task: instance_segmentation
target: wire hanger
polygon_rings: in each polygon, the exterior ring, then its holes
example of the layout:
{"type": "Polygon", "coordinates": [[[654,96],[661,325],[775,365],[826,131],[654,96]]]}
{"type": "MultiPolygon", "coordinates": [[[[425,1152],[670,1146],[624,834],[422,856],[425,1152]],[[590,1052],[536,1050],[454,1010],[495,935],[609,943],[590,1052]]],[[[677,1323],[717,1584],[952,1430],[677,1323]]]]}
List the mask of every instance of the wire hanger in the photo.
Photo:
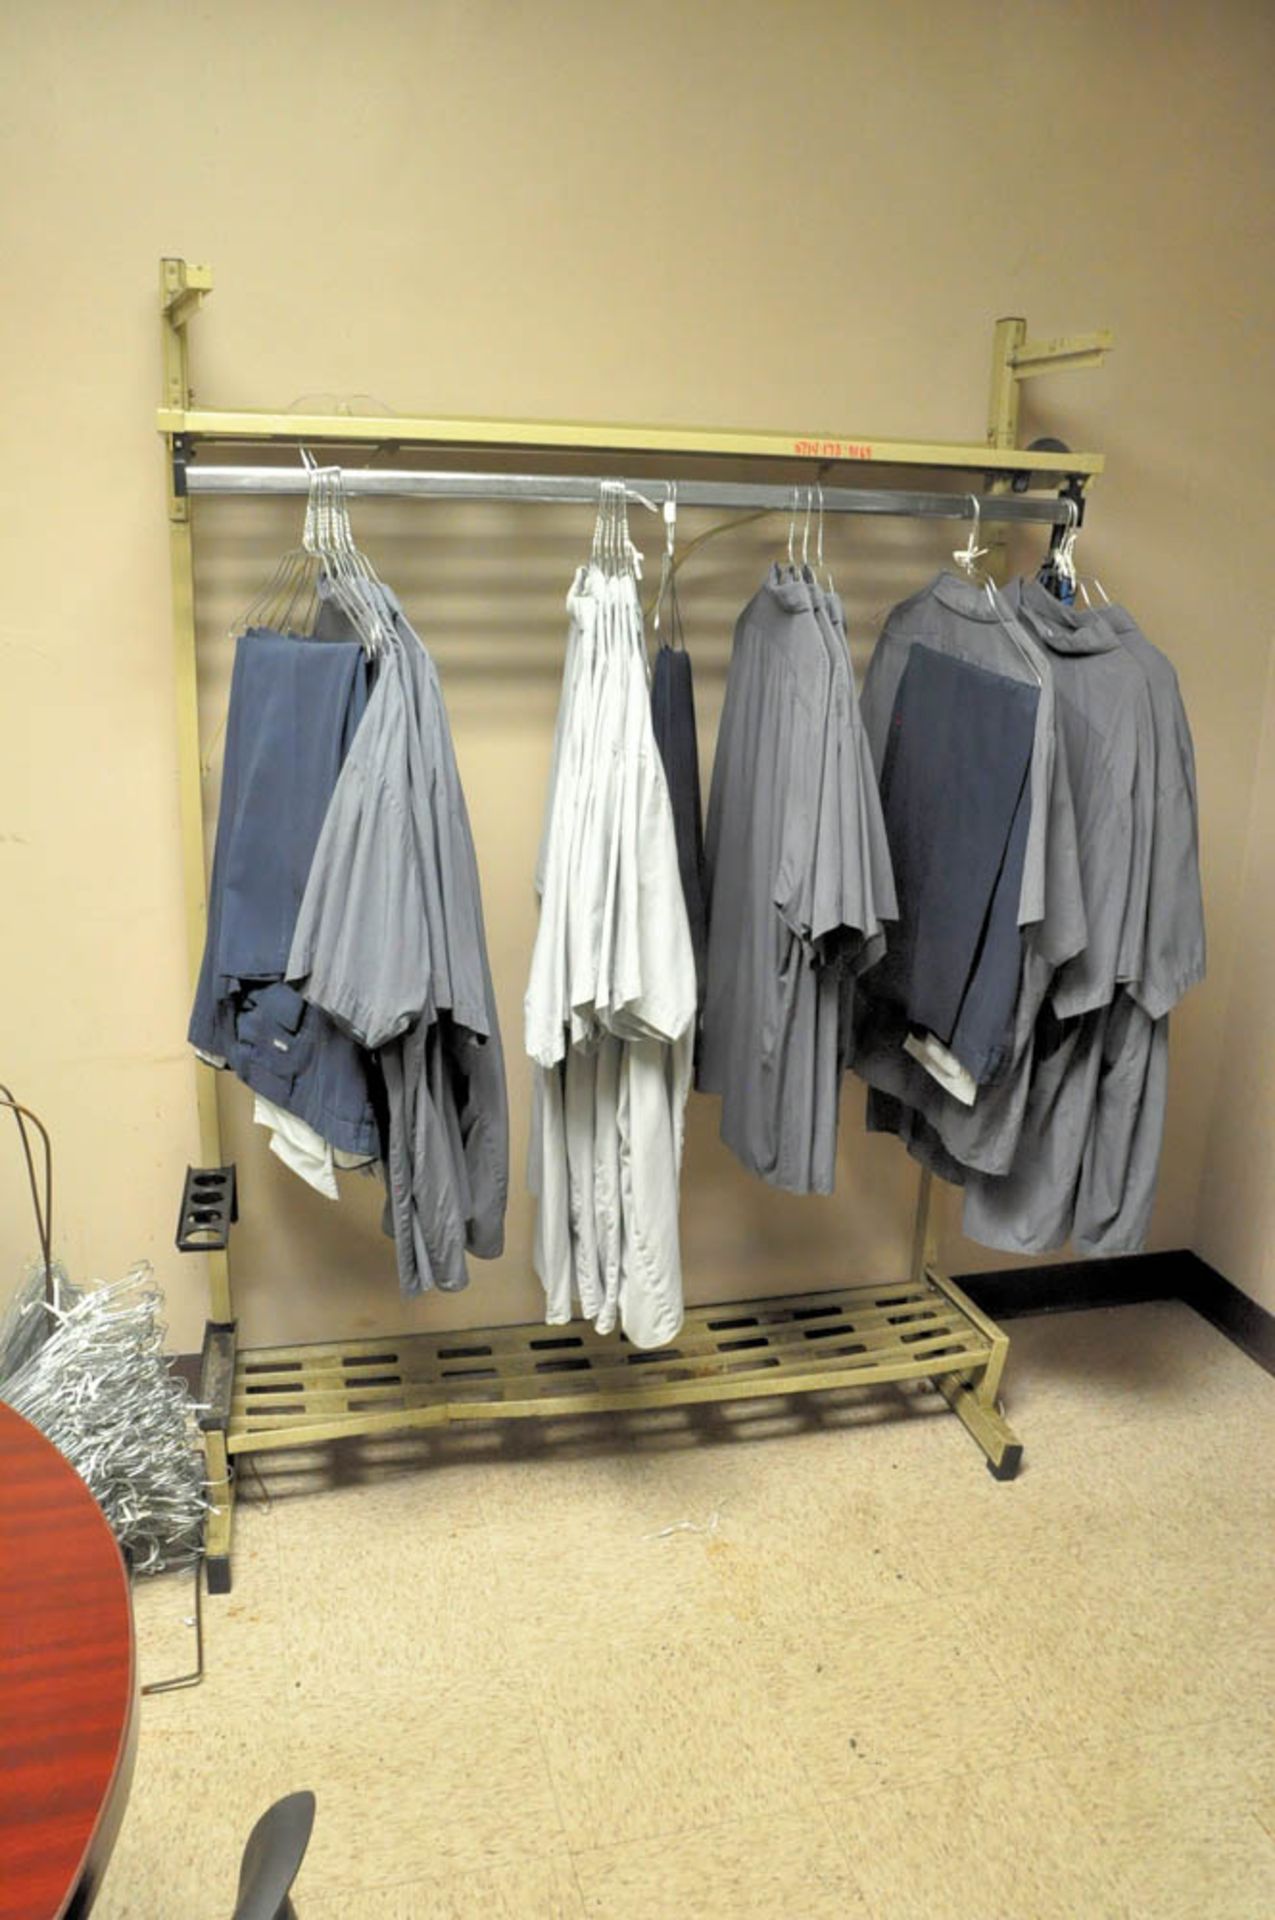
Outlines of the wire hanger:
{"type": "Polygon", "coordinates": [[[1011,609],[1005,604],[991,576],[979,564],[991,550],[978,545],[981,526],[981,505],[977,496],[970,493],[971,528],[965,547],[953,551],[953,559],[972,583],[983,586],[989,604],[1038,687],[1043,685],[1043,677],[1037,661],[1021,636],[1016,619],[1011,609]]]}
{"type": "Polygon", "coordinates": [[[632,539],[628,521],[628,505],[630,501],[657,515],[662,510],[654,501],[636,489],[630,488],[621,480],[605,479],[599,481],[599,497],[591,553],[592,563],[605,573],[614,576],[628,574],[638,581],[642,580],[643,556],[632,539]]]}
{"type": "Polygon", "coordinates": [[[299,452],[309,480],[309,487],[301,541],[282,555],[271,575],[230,628],[230,638],[238,637],[254,626],[263,626],[278,631],[284,629],[288,611],[318,572],[318,557],[312,542],[316,494],[315,479],[318,464],[303,446],[299,452]]]}
{"type": "Polygon", "coordinates": [[[1075,562],[1075,549],[1080,527],[1080,510],[1077,502],[1068,495],[1067,504],[1070,511],[1070,525],[1060,545],[1058,560],[1059,571],[1070,578],[1074,594],[1079,592],[1087,610],[1096,611],[1095,603],[1089,591],[1089,585],[1095,587],[1104,606],[1110,607],[1112,603],[1110,597],[1102,583],[1095,574],[1084,578],[1080,575],[1075,562]]]}
{"type": "Polygon", "coordinates": [[[654,609],[653,632],[659,638],[664,604],[666,597],[670,603],[670,641],[659,640],[661,645],[669,644],[675,646],[683,644],[680,611],[677,598],[676,575],[677,483],[669,480],[666,484],[667,492],[661,510],[665,531],[665,544],[661,559],[661,575],[654,609]]]}
{"type": "Polygon", "coordinates": [[[968,497],[972,511],[972,525],[965,547],[953,550],[952,558],[970,580],[978,583],[982,577],[982,571],[978,564],[991,550],[978,545],[981,522],[981,507],[978,497],[971,493],[968,497]]]}
{"type": "Polygon", "coordinates": [[[794,548],[796,536],[796,524],[799,507],[799,490],[795,485],[792,490],[790,505],[790,514],[787,545],[787,556],[789,569],[795,573],[796,567],[794,548]]]}
{"type": "Polygon", "coordinates": [[[336,467],[321,470],[320,496],[316,512],[317,538],[324,565],[324,574],[333,598],[344,612],[369,657],[380,654],[393,638],[388,618],[386,590],[372,566],[354,540],[342,470],[336,467]]]}
{"type": "Polygon", "coordinates": [[[816,552],[816,572],[824,572],[826,579],[826,591],[831,595],[836,593],[835,584],[830,566],[826,564],[824,553],[824,500],[822,482],[817,483],[818,509],[816,552]]]}

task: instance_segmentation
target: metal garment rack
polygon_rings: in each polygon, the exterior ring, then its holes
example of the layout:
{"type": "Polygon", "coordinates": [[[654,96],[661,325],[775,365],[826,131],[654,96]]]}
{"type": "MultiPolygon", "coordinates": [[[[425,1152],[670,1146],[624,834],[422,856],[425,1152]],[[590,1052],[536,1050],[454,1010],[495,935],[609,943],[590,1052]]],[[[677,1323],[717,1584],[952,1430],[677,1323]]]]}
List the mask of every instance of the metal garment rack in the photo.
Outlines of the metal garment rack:
{"type": "MultiPolygon", "coordinates": [[[[210,1593],[230,1591],[235,1460],[239,1455],[454,1423],[682,1405],[930,1379],[984,1451],[996,1478],[1013,1478],[1023,1452],[998,1403],[1009,1339],[939,1267],[930,1174],[921,1176],[907,1279],[690,1310],[674,1347],[647,1354],[588,1328],[500,1327],[248,1350],[237,1345],[228,1248],[234,1177],[223,1172],[216,1074],[195,1066],[202,1167],[188,1175],[188,1201],[222,1182],[224,1204],[206,1246],[211,1306],[204,1339],[201,1402],[211,1508],[205,1542],[210,1593]]],[[[309,484],[302,468],[205,464],[195,457],[205,448],[319,445],[388,451],[427,449],[455,464],[444,470],[350,468],[344,477],[349,495],[594,503],[599,479],[559,473],[489,473],[478,469],[492,454],[609,455],[608,478],[625,454],[660,461],[661,477],[628,483],[649,493],[675,480],[679,506],[758,512],[790,508],[794,486],[820,485],[825,512],[970,519],[978,507],[994,572],[1002,572],[1008,522],[1068,523],[1104,463],[1101,454],[1071,452],[1056,442],[1018,448],[1020,386],[1036,374],[1099,365],[1112,343],[1108,332],[1032,342],[1021,318],[996,322],[987,439],[978,443],[892,441],[855,436],[414,417],[224,411],[195,406],[189,381],[188,324],[212,288],[211,269],[166,257],[160,275],[163,399],[156,423],[166,442],[186,923],[192,978],[203,955],[207,907],[191,511],[192,495],[304,494],[309,484]],[[911,469],[975,478],[976,494],[845,485],[849,468],[911,469]],[[724,460],[746,463],[759,477],[743,481],[698,477],[686,468],[724,460]]]]}

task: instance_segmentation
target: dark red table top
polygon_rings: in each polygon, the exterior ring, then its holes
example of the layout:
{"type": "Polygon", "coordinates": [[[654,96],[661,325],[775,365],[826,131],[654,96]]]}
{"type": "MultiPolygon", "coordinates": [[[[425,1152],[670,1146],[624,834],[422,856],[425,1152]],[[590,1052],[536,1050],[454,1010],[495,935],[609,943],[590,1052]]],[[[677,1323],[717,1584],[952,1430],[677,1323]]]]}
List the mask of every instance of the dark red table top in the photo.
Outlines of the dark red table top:
{"type": "Polygon", "coordinates": [[[0,1920],[44,1920],[87,1912],[114,1842],[132,1776],[136,1691],[132,1615],[127,1575],[112,1533],[91,1494],[64,1458],[35,1428],[0,1402],[0,1920]]]}

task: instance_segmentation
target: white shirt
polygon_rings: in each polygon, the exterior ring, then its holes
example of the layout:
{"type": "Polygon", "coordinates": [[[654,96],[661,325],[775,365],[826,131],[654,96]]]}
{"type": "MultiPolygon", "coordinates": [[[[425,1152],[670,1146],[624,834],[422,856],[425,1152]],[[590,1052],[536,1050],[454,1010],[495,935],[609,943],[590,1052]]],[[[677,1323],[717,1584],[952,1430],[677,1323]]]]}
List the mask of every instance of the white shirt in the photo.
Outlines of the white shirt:
{"type": "Polygon", "coordinates": [[[539,1201],[534,1253],[551,1325],[571,1318],[573,1298],[602,1333],[621,1325],[632,1342],[645,1348],[670,1340],[682,1323],[682,1289],[677,1227],[678,1185],[696,1000],[694,960],[678,868],[672,811],[650,717],[648,672],[636,581],[591,567],[578,574],[568,599],[570,627],[540,863],[541,913],[525,1005],[527,1050],[536,1064],[529,1177],[539,1201]]]}

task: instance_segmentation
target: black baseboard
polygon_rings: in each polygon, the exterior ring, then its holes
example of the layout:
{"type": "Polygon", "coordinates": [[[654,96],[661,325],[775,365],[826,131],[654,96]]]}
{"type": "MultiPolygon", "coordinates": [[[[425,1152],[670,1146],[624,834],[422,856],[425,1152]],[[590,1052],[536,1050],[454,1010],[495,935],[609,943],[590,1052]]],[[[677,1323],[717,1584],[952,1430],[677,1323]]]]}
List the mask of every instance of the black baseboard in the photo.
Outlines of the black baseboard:
{"type": "Polygon", "coordinates": [[[1179,1296],[1270,1373],[1275,1374],[1275,1316],[1197,1256],[1185,1255],[1186,1264],[1179,1296]]]}
{"type": "Polygon", "coordinates": [[[1073,1311],[1173,1299],[1186,1303],[1266,1370],[1275,1375],[1275,1317],[1188,1249],[1169,1252],[960,1274],[958,1283],[982,1309],[996,1319],[1010,1319],[1016,1315],[1073,1311]]]}

